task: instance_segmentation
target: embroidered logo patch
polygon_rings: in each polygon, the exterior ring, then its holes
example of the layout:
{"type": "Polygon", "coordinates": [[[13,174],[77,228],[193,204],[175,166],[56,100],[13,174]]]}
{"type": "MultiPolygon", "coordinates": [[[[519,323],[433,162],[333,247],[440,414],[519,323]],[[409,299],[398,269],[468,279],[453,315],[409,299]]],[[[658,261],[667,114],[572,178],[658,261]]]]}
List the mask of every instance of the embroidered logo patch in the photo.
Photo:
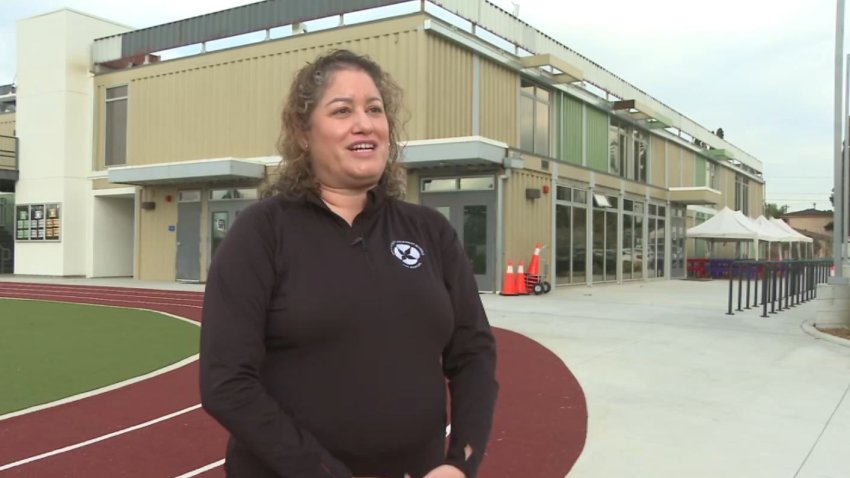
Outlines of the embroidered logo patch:
{"type": "Polygon", "coordinates": [[[420,267],[422,264],[422,258],[425,254],[421,247],[414,243],[406,241],[393,241],[391,244],[391,252],[405,267],[413,269],[420,267]]]}

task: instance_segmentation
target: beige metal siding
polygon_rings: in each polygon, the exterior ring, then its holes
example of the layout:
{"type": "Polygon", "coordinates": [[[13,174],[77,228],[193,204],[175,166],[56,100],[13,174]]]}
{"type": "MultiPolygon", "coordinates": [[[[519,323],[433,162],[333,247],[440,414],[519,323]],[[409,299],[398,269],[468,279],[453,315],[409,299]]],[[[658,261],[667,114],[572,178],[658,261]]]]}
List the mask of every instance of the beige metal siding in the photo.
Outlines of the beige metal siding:
{"type": "Polygon", "coordinates": [[[482,136],[506,143],[512,147],[517,147],[517,100],[518,96],[517,83],[517,74],[488,60],[481,58],[480,63],[480,130],[482,136]]]}
{"type": "Polygon", "coordinates": [[[0,135],[7,136],[15,136],[16,113],[5,113],[0,115],[0,135]]]}
{"type": "Polygon", "coordinates": [[[576,180],[584,183],[588,185],[590,181],[591,171],[583,168],[567,165],[559,165],[558,169],[560,178],[576,180]]]}
{"type": "Polygon", "coordinates": [[[764,185],[750,179],[749,186],[749,215],[752,217],[757,217],[764,214],[764,185]]]}
{"type": "Polygon", "coordinates": [[[730,209],[734,209],[734,183],[735,173],[727,168],[718,165],[716,172],[718,179],[718,186],[722,194],[722,199],[721,203],[717,205],[718,209],[722,209],[724,207],[729,207],[730,209]]]}
{"type": "Polygon", "coordinates": [[[684,153],[682,148],[676,144],[671,142],[667,142],[667,153],[668,175],[668,187],[679,187],[683,186],[681,179],[682,173],[682,157],[684,153]]]}
{"type": "Polygon", "coordinates": [[[665,146],[667,142],[663,139],[652,134],[650,137],[650,147],[651,175],[650,180],[652,185],[659,187],[666,187],[665,180],[665,146]]]}
{"type": "Polygon", "coordinates": [[[405,201],[418,204],[420,195],[420,173],[417,171],[408,171],[406,174],[406,182],[407,186],[405,194],[405,201]]]}
{"type": "Polygon", "coordinates": [[[606,174],[596,174],[595,178],[595,182],[596,186],[600,186],[606,188],[614,190],[619,191],[622,181],[619,177],[606,174]]]}
{"type": "MultiPolygon", "coordinates": [[[[472,132],[472,53],[448,41],[436,36],[428,36],[428,65],[425,72],[427,102],[425,139],[469,136],[472,132]]],[[[515,101],[517,92],[513,97],[515,101]]]]}
{"type": "MultiPolygon", "coordinates": [[[[138,68],[128,71],[98,75],[95,80],[98,90],[96,114],[96,169],[103,168],[103,132],[104,88],[129,83],[128,116],[128,164],[146,164],[226,157],[254,157],[275,155],[275,144],[279,129],[279,116],[283,99],[296,69],[330,48],[347,48],[366,53],[382,65],[399,83],[409,96],[422,90],[423,79],[416,72],[417,62],[409,60],[416,57],[425,34],[417,29],[422,17],[413,16],[375,24],[362,25],[294,37],[138,68]]],[[[416,115],[415,110],[406,131],[418,131],[416,115]]]]}
{"type": "MultiPolygon", "coordinates": [[[[513,260],[515,265],[520,258],[525,262],[526,268],[533,253],[536,241],[549,246],[552,231],[550,195],[543,195],[540,199],[532,200],[525,197],[526,188],[542,188],[542,186],[551,184],[550,175],[526,171],[514,171],[506,183],[506,189],[504,197],[505,219],[505,248],[502,263],[509,259],[513,260]]],[[[548,252],[544,251],[541,255],[541,271],[546,273],[548,265],[547,256],[548,252]]]]}
{"type": "Polygon", "coordinates": [[[695,152],[682,148],[682,167],[681,186],[686,187],[690,187],[694,186],[695,170],[695,152]]]}
{"type": "Polygon", "coordinates": [[[110,182],[107,178],[97,179],[92,180],[92,190],[100,190],[113,189],[133,187],[126,184],[114,183],[110,182]]]}

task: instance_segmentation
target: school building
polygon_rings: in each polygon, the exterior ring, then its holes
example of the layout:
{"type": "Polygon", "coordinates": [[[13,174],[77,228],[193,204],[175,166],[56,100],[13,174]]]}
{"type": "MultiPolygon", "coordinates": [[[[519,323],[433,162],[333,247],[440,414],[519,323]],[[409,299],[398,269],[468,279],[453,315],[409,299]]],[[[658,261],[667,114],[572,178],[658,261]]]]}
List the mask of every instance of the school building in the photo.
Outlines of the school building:
{"type": "Polygon", "coordinates": [[[438,208],[453,223],[466,249],[482,291],[498,290],[508,259],[529,261],[536,242],[542,243],[541,267],[551,283],[561,285],[684,277],[686,256],[697,253],[685,240],[685,230],[726,206],[755,218],[762,213],[764,190],[761,161],[724,140],[720,131],[712,131],[549,36],[485,0],[315,2],[311,0],[270,0],[139,30],[85,13],[65,9],[17,21],[17,83],[0,89],[0,273],[55,276],[132,277],[142,280],[204,281],[211,256],[239,211],[258,199],[258,188],[278,167],[275,147],[283,98],[295,71],[323,51],[342,47],[368,54],[392,74],[405,91],[406,122],[403,161],[408,177],[407,200],[438,208]]]}

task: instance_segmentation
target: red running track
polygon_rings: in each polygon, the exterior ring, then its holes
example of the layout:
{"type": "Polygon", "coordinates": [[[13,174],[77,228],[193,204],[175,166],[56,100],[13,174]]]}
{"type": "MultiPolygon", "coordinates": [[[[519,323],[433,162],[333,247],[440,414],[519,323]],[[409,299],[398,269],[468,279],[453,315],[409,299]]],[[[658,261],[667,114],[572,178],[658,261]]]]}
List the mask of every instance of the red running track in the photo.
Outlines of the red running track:
{"type": "MultiPolygon", "coordinates": [[[[222,460],[227,433],[198,406],[197,361],[157,376],[94,396],[0,421],[0,477],[176,477],[222,460]],[[84,446],[57,453],[6,469],[7,465],[109,435],[116,435],[84,446]],[[154,421],[149,425],[121,433],[125,429],[154,421]]],[[[562,478],[570,470],[583,449],[587,430],[587,414],[585,398],[577,380],[557,356],[531,339],[510,331],[495,328],[499,357],[497,373],[500,388],[491,440],[479,476],[483,478],[562,478]]],[[[201,321],[202,293],[111,287],[97,287],[0,282],[0,297],[24,298],[151,309],[201,321]]],[[[217,466],[196,476],[205,478],[224,477],[223,467],[217,466]]]]}

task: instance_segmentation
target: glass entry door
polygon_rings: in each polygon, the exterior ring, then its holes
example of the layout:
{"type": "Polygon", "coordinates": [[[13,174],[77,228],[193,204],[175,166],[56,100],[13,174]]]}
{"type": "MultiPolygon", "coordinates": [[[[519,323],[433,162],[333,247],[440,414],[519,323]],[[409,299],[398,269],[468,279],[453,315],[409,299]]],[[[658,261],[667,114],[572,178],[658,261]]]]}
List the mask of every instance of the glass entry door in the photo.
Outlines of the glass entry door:
{"type": "Polygon", "coordinates": [[[496,226],[495,207],[496,193],[487,192],[429,193],[420,195],[422,204],[436,209],[446,217],[455,229],[463,246],[474,273],[480,291],[495,291],[495,248],[496,226]]]}
{"type": "Polygon", "coordinates": [[[216,250],[223,240],[235,219],[242,210],[255,201],[210,201],[209,206],[210,215],[209,220],[210,228],[209,239],[210,253],[207,257],[212,258],[216,250]]]}

